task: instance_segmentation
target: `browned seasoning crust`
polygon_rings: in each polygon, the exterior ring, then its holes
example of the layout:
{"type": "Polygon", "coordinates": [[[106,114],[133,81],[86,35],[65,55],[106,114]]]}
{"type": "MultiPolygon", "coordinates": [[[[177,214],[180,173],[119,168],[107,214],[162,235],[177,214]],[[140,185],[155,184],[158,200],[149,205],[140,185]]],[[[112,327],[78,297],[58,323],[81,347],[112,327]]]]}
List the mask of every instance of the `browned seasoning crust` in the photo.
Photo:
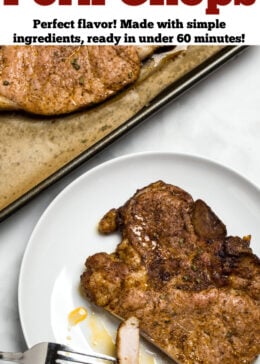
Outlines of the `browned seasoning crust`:
{"type": "Polygon", "coordinates": [[[38,114],[58,114],[67,113],[102,101],[137,79],[140,69],[140,60],[136,48],[128,46],[15,46],[0,46],[0,95],[16,103],[18,107],[27,111],[38,114]]]}
{"type": "Polygon", "coordinates": [[[139,319],[141,330],[151,337],[155,343],[177,361],[184,364],[251,364],[260,352],[260,263],[249,247],[250,238],[228,237],[225,226],[207,205],[201,200],[194,202],[191,196],[180,188],[159,181],[139,190],[124,206],[105,215],[99,227],[100,232],[105,225],[105,233],[109,232],[109,220],[111,224],[111,232],[118,228],[122,234],[122,241],[113,254],[99,253],[86,259],[86,269],[81,278],[81,285],[87,298],[111,312],[124,318],[135,316],[139,319]]]}

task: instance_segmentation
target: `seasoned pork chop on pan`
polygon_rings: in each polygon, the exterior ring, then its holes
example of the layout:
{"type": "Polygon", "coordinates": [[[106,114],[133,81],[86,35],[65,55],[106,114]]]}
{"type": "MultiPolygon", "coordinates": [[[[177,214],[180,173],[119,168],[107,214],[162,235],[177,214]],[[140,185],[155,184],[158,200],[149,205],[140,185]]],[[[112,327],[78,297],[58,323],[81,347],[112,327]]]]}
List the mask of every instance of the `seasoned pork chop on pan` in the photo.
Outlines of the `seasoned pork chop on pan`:
{"type": "Polygon", "coordinates": [[[140,56],[144,57],[149,53],[131,46],[5,46],[0,46],[0,95],[3,105],[10,103],[13,109],[16,104],[18,109],[22,109],[32,113],[49,115],[67,113],[103,101],[137,79],[140,69],[140,56]]]}
{"type": "Polygon", "coordinates": [[[205,202],[201,200],[194,201],[190,194],[175,186],[158,181],[140,190],[120,208],[110,210],[99,223],[99,232],[106,234],[119,230],[122,235],[122,240],[114,253],[110,254],[100,252],[87,258],[84,272],[81,277],[81,284],[84,295],[95,304],[124,319],[134,316],[138,319],[141,332],[178,363],[189,364],[246,364],[253,363],[260,352],[260,261],[250,248],[250,236],[242,237],[228,236],[225,226],[205,202]]]}

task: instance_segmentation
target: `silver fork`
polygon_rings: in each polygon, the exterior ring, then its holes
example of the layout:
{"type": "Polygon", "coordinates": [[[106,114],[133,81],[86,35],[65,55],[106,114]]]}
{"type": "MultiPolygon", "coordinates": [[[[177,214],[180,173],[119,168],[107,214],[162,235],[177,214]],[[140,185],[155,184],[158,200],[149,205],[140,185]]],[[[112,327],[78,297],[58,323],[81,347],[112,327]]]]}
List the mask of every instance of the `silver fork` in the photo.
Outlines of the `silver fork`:
{"type": "Polygon", "coordinates": [[[114,363],[118,360],[114,357],[97,353],[98,354],[93,354],[81,353],[76,351],[65,345],[58,344],[54,343],[43,342],[35,345],[30,349],[22,353],[22,352],[13,353],[7,352],[0,352],[0,360],[15,362],[22,364],[51,364],[68,362],[72,363],[87,364],[97,363],[97,359],[109,361],[114,363]]]}

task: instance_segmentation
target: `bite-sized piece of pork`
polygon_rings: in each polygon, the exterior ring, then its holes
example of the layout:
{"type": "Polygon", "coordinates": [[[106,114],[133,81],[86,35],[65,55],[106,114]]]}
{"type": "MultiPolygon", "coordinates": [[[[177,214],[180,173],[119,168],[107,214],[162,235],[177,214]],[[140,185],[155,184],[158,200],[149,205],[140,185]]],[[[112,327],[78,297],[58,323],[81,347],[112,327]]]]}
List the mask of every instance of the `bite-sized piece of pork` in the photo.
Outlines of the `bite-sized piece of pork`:
{"type": "Polygon", "coordinates": [[[141,331],[159,347],[178,363],[185,364],[252,364],[260,352],[260,260],[250,249],[250,236],[243,237],[227,236],[226,227],[206,203],[201,200],[194,202],[190,194],[178,187],[159,181],[137,191],[121,208],[112,210],[101,220],[104,232],[119,230],[122,235],[122,240],[113,254],[99,253],[86,259],[86,268],[81,277],[81,284],[83,291],[88,299],[112,313],[125,319],[134,316],[138,318],[141,331]]]}
{"type": "Polygon", "coordinates": [[[136,48],[131,46],[0,46],[0,95],[17,104],[19,108],[33,113],[46,115],[68,113],[102,101],[111,96],[137,79],[140,69],[140,60],[136,48]]]}
{"type": "Polygon", "coordinates": [[[118,364],[139,364],[139,320],[135,317],[129,317],[127,320],[121,323],[118,329],[116,341],[118,364]]]}

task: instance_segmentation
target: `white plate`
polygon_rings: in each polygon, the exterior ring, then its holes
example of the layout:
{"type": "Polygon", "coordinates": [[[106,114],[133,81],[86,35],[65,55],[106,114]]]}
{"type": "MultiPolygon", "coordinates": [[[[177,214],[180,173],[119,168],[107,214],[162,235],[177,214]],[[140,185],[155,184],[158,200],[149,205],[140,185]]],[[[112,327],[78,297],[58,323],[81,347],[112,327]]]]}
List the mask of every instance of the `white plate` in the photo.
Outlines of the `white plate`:
{"type": "MultiPolygon", "coordinates": [[[[96,226],[100,218],[112,207],[119,207],[139,188],[160,179],[181,187],[191,193],[194,198],[202,198],[208,203],[227,226],[229,234],[242,236],[252,234],[252,246],[256,254],[260,255],[260,245],[255,243],[260,241],[260,190],[238,174],[216,163],[197,157],[167,153],[144,153],[119,158],[96,167],[73,182],[53,201],[42,216],[34,230],[26,250],[22,264],[19,283],[19,311],[25,340],[29,346],[41,341],[52,341],[67,343],[69,334],[71,344],[83,350],[92,349],[90,342],[90,333],[87,320],[74,327],[68,333],[68,314],[78,306],[83,306],[90,310],[92,309],[79,293],[79,277],[83,270],[86,257],[98,251],[112,252],[119,240],[119,236],[115,235],[104,237],[97,234],[96,226]]],[[[115,330],[114,320],[110,320],[110,316],[102,315],[108,330],[115,330]]]]}

